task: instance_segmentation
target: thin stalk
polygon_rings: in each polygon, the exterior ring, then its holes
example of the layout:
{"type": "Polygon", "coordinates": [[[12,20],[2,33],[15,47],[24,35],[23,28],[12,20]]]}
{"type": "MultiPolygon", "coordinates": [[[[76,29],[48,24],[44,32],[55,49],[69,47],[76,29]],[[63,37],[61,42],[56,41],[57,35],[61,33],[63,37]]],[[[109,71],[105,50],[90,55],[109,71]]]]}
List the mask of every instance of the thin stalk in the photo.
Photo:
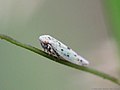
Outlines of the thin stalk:
{"type": "Polygon", "coordinates": [[[85,72],[87,72],[95,75],[110,81],[116,84],[120,85],[120,80],[119,80],[116,78],[103,72],[97,70],[89,67],[80,66],[66,61],[62,59],[60,59],[50,55],[39,49],[30,45],[25,44],[18,41],[6,35],[0,34],[0,38],[5,40],[11,43],[21,47],[29,50],[40,55],[45,57],[49,59],[47,60],[51,60],[62,64],[76,69],[81,70],[85,72]]]}

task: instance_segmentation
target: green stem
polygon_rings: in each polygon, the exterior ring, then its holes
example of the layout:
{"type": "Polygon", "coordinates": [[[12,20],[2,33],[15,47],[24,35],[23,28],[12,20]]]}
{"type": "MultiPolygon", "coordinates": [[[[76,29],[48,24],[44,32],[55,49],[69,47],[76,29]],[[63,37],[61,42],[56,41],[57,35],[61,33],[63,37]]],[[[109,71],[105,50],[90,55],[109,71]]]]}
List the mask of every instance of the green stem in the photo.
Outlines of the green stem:
{"type": "Polygon", "coordinates": [[[53,56],[49,55],[43,51],[39,49],[29,45],[19,42],[8,36],[1,34],[0,33],[0,38],[12,43],[16,45],[24,48],[36,53],[45,57],[49,58],[49,59],[57,62],[65,65],[73,68],[87,72],[95,75],[108,80],[117,84],[120,85],[120,81],[116,78],[105,73],[99,71],[91,68],[89,67],[85,67],[74,64],[61,59],[59,59],[53,56]]]}

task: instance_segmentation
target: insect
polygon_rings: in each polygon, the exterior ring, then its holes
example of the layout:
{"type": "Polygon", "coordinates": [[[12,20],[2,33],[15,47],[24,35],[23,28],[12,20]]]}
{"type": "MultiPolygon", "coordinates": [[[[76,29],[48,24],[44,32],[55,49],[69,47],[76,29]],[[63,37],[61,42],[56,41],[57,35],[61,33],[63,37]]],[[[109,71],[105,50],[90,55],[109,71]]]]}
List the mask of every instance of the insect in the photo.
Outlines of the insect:
{"type": "Polygon", "coordinates": [[[49,35],[41,35],[40,37],[39,35],[39,40],[43,49],[44,49],[44,51],[54,56],[59,58],[64,59],[72,63],[83,66],[87,65],[90,63],[88,61],[79,55],[74,51],[70,48],[61,42],[49,35]]]}

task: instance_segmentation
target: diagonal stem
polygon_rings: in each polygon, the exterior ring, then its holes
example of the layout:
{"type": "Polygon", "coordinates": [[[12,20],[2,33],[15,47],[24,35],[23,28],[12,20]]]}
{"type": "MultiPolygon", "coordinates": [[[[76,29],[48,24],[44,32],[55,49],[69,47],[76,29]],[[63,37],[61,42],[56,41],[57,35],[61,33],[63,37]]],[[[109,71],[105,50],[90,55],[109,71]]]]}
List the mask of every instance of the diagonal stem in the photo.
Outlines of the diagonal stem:
{"type": "Polygon", "coordinates": [[[119,85],[120,85],[120,81],[116,78],[112,76],[97,70],[93,69],[89,67],[85,67],[74,64],[61,59],[59,59],[53,56],[49,55],[43,51],[35,47],[22,43],[6,35],[0,34],[0,38],[5,40],[11,43],[21,47],[29,50],[36,53],[49,59],[49,60],[53,60],[54,61],[65,65],[73,68],[87,72],[95,75],[108,80],[119,85]]]}

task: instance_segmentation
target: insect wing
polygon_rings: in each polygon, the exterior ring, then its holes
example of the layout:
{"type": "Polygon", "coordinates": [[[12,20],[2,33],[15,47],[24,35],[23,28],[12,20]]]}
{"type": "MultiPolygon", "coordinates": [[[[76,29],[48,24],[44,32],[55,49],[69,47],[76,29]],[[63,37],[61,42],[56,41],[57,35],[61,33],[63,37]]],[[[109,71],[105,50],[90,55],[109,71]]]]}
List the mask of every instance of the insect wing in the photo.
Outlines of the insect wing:
{"type": "Polygon", "coordinates": [[[87,65],[90,63],[88,61],[79,55],[74,51],[67,46],[61,42],[54,38],[49,35],[43,35],[39,37],[40,42],[42,43],[42,47],[46,50],[47,50],[47,52],[54,56],[65,59],[66,60],[73,63],[80,65],[87,65]]]}
{"type": "Polygon", "coordinates": [[[63,43],[61,43],[61,48],[58,43],[52,42],[51,43],[52,47],[59,55],[59,56],[68,61],[76,64],[79,64],[79,61],[77,59],[77,55],[72,49],[68,49],[66,45],[63,45],[63,43]]]}

